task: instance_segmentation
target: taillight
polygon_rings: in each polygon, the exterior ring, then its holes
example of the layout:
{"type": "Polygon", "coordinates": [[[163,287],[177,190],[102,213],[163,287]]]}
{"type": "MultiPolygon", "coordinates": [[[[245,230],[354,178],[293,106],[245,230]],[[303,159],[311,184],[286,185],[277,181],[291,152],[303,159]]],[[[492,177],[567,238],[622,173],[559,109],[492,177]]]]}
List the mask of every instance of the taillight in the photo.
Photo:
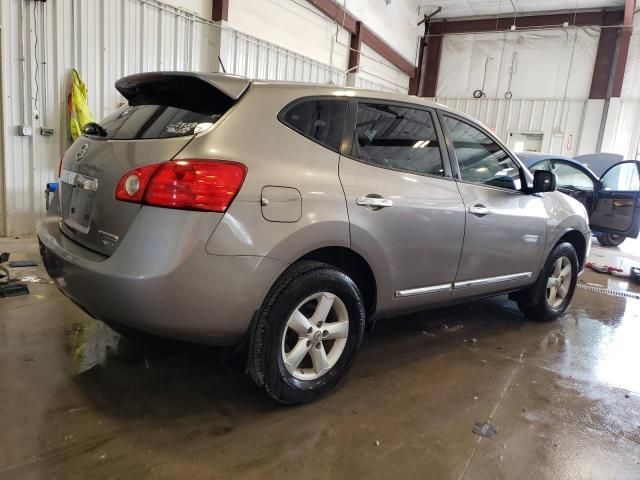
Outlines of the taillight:
{"type": "Polygon", "coordinates": [[[237,194],[246,176],[246,167],[239,163],[223,161],[181,160],[149,165],[129,171],[119,180],[114,197],[119,200],[177,209],[225,212],[237,194]]]}
{"type": "Polygon", "coordinates": [[[58,171],[58,178],[60,178],[61,174],[62,166],[64,155],[64,153],[63,153],[60,158],[59,162],[58,171]]]}

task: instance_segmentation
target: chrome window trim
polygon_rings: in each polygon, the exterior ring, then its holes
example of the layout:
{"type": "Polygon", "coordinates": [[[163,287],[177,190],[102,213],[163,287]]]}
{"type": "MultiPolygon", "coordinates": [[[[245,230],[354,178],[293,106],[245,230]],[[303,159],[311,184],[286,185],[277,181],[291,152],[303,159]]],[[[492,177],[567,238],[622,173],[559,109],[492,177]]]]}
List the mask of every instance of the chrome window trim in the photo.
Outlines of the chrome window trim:
{"type": "Polygon", "coordinates": [[[395,298],[402,298],[420,295],[432,293],[437,293],[444,292],[452,290],[453,284],[442,284],[433,286],[410,289],[398,291],[395,292],[395,298]]]}
{"type": "Polygon", "coordinates": [[[524,272],[520,273],[491,277],[477,279],[466,281],[458,282],[454,283],[454,289],[458,289],[474,287],[488,285],[490,284],[506,282],[515,280],[528,279],[532,277],[532,272],[524,272]]]}

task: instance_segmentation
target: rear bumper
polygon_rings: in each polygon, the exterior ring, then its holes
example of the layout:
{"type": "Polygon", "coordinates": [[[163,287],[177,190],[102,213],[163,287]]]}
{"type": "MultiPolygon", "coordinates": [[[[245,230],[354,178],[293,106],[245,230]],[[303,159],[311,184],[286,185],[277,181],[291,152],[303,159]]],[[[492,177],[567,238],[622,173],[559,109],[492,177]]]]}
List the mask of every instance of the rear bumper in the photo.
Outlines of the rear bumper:
{"type": "MultiPolygon", "coordinates": [[[[96,319],[112,322],[157,335],[216,345],[232,345],[237,343],[247,331],[253,314],[260,306],[270,287],[287,265],[267,257],[247,256],[219,256],[207,254],[205,250],[206,240],[211,232],[197,232],[197,220],[193,223],[194,229],[185,231],[185,222],[177,226],[170,213],[166,213],[167,230],[163,238],[145,238],[144,232],[134,225],[112,256],[106,257],[95,253],[70,240],[60,232],[57,216],[51,215],[40,221],[37,229],[43,261],[49,274],[63,293],[96,319]]],[[[145,222],[145,216],[157,214],[157,208],[144,207],[135,222],[145,222]]],[[[184,215],[199,216],[199,212],[178,212],[184,215]]]]}

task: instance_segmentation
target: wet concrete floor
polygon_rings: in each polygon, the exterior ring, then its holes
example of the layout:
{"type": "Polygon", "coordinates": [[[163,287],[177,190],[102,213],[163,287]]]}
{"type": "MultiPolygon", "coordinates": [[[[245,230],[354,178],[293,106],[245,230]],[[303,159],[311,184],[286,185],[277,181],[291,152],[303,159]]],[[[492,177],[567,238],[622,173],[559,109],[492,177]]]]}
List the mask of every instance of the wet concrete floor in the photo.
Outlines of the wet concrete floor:
{"type": "MultiPolygon", "coordinates": [[[[347,478],[402,479],[640,479],[640,299],[602,295],[579,287],[570,312],[553,324],[537,324],[524,320],[510,301],[498,298],[381,322],[367,338],[348,378],[336,392],[316,404],[293,408],[277,405],[245,375],[220,361],[218,350],[183,344],[146,345],[125,339],[89,318],[47,283],[31,283],[31,295],[0,300],[0,479],[219,479],[238,478],[283,479],[347,478]],[[498,432],[486,439],[471,432],[475,422],[490,421],[498,432]]],[[[592,260],[640,264],[638,242],[628,243],[626,252],[593,247],[592,260]]],[[[1,239],[0,250],[14,251],[14,259],[38,258],[34,239],[1,239]]],[[[586,273],[581,279],[587,283],[639,292],[637,288],[604,275],[586,273]]],[[[23,270],[21,276],[45,277],[41,269],[23,270]]]]}

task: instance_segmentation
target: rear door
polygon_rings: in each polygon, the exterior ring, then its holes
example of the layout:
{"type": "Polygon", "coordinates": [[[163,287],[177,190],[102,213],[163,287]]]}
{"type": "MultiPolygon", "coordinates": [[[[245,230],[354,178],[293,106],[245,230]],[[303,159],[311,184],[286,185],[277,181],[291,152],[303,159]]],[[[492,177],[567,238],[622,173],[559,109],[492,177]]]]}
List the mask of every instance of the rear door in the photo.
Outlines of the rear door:
{"type": "Polygon", "coordinates": [[[149,164],[170,161],[201,131],[213,125],[237,100],[248,86],[248,80],[235,77],[168,72],[135,75],[118,80],[115,87],[130,102],[103,120],[100,125],[89,130],[72,145],[63,158],[60,179],[60,202],[61,230],[69,237],[86,247],[105,255],[112,255],[142,206],[138,204],[119,201],[114,196],[118,182],[127,171],[149,164]]]}
{"type": "Polygon", "coordinates": [[[614,165],[607,170],[601,178],[597,188],[595,206],[591,215],[591,226],[594,230],[636,238],[640,230],[640,162],[634,161],[624,161],[614,165]]]}
{"type": "Polygon", "coordinates": [[[379,296],[378,312],[383,315],[449,299],[461,251],[464,232],[464,209],[442,142],[442,135],[433,110],[409,104],[399,104],[375,100],[351,101],[347,124],[348,140],[342,150],[339,173],[346,197],[350,226],[352,248],[362,254],[374,268],[377,273],[379,296]]]}

